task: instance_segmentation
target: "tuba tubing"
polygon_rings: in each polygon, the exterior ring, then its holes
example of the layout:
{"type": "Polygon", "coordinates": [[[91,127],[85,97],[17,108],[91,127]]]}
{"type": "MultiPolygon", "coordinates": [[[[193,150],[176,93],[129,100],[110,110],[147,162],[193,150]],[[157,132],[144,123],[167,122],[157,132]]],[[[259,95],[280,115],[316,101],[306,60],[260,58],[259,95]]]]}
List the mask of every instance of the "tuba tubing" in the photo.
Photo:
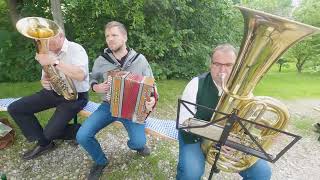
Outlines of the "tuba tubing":
{"type": "MultiPolygon", "coordinates": [[[[240,50],[235,64],[227,84],[223,83],[224,92],[221,97],[215,111],[231,114],[234,109],[238,109],[238,117],[248,119],[255,122],[265,124],[271,127],[282,130],[286,128],[289,120],[289,112],[285,105],[279,101],[270,97],[254,97],[252,93],[255,87],[265,74],[283,53],[293,45],[306,37],[320,32],[320,29],[315,27],[304,24],[266,13],[239,6],[236,6],[242,13],[244,20],[244,34],[240,50]],[[265,115],[269,113],[273,113],[273,119],[265,115]]],[[[239,172],[250,167],[257,161],[257,157],[249,156],[239,151],[231,154],[222,153],[217,163],[218,169],[228,172],[239,172]]],[[[254,135],[264,149],[269,149],[272,145],[272,140],[279,134],[272,131],[256,129],[253,125],[249,129],[254,135]]],[[[208,140],[204,140],[201,145],[203,151],[209,164],[213,164],[215,157],[217,153],[214,147],[214,142],[208,140]]],[[[247,142],[247,136],[241,130],[240,126],[236,124],[232,128],[231,133],[235,136],[239,138],[241,142],[247,142]]],[[[212,121],[219,119],[223,116],[215,112],[210,120],[212,121]]]]}

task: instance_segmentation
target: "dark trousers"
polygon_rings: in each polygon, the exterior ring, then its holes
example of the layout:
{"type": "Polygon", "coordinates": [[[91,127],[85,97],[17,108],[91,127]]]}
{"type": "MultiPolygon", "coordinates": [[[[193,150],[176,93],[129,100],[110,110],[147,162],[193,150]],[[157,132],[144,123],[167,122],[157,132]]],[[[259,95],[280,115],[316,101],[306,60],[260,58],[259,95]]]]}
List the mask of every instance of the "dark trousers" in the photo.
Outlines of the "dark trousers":
{"type": "Polygon", "coordinates": [[[24,97],[10,104],[8,108],[9,113],[20,128],[23,134],[27,139],[29,141],[51,141],[55,139],[75,139],[76,134],[78,129],[81,125],[75,125],[79,127],[75,127],[72,125],[68,125],[68,123],[72,118],[76,116],[79,111],[87,104],[88,100],[88,93],[86,92],[78,94],[78,99],[69,101],[58,95],[52,90],[48,90],[42,89],[42,90],[32,95],[24,97]],[[56,108],[55,112],[49,120],[47,124],[44,129],[43,129],[35,115],[35,113],[43,111],[54,107],[56,108]]]}

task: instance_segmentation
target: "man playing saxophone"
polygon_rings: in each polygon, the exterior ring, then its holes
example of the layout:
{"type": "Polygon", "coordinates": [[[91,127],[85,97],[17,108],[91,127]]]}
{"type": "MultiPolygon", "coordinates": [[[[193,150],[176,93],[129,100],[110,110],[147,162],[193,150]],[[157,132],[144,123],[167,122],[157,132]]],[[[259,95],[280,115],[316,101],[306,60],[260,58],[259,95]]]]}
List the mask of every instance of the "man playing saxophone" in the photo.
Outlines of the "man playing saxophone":
{"type": "MultiPolygon", "coordinates": [[[[236,50],[231,44],[220,44],[212,51],[210,67],[210,71],[192,79],[185,88],[181,99],[192,103],[199,104],[210,108],[215,109],[222,93],[222,80],[221,76],[225,76],[226,81],[229,77],[236,59],[236,50]]],[[[177,180],[193,180],[200,179],[204,172],[205,162],[205,156],[201,148],[201,143],[202,139],[199,137],[181,130],[178,135],[179,143],[179,159],[177,169],[177,180]]],[[[252,179],[257,180],[269,180],[271,176],[271,171],[269,166],[265,160],[259,160],[249,168],[238,173],[246,180],[252,179]]],[[[194,118],[210,121],[213,113],[200,108],[196,109],[195,106],[188,106],[195,115],[194,118]]],[[[180,110],[180,117],[179,122],[181,123],[192,116],[186,108],[182,106],[180,110]]],[[[228,151],[228,148],[224,147],[222,151],[228,151]]]]}
{"type": "Polygon", "coordinates": [[[32,159],[48,151],[53,149],[55,145],[53,141],[55,139],[75,139],[76,132],[79,128],[79,125],[68,125],[68,123],[88,102],[89,79],[88,70],[88,57],[84,48],[79,44],[67,40],[63,32],[60,32],[56,35],[48,40],[48,52],[45,53],[41,52],[36,54],[36,59],[44,68],[50,66],[55,68],[60,75],[64,75],[70,78],[72,81],[78,94],[77,98],[70,100],[65,99],[65,97],[57,94],[54,90],[53,84],[50,78],[58,78],[53,76],[49,76],[45,71],[42,71],[41,84],[43,89],[36,93],[22,98],[12,103],[8,108],[9,113],[17,124],[28,141],[37,141],[36,146],[23,154],[22,158],[26,160],[32,159]],[[34,114],[51,108],[56,108],[52,116],[45,127],[43,129],[35,115],[34,114]]]}

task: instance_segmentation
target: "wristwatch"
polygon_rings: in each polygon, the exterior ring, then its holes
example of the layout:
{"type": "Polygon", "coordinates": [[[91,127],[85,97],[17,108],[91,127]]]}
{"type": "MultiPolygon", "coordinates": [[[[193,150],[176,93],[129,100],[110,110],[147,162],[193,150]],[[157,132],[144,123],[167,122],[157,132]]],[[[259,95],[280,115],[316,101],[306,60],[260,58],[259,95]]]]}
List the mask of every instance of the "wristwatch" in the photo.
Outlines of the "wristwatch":
{"type": "Polygon", "coordinates": [[[53,66],[56,67],[59,63],[61,61],[55,60],[53,66]]]}

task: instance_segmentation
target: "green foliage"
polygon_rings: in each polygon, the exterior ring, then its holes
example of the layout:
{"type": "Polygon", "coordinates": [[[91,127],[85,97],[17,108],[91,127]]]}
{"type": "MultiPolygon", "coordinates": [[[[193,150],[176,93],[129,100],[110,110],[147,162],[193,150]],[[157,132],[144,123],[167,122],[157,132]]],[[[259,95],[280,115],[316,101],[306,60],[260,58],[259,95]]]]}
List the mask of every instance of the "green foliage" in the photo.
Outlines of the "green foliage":
{"type": "MultiPolygon", "coordinates": [[[[62,9],[64,16],[66,33],[68,38],[83,45],[87,51],[90,59],[90,65],[92,65],[94,60],[101,52],[105,46],[104,29],[104,25],[108,22],[114,20],[124,23],[128,30],[129,37],[128,46],[133,48],[146,56],[152,67],[157,79],[188,78],[207,70],[207,66],[206,62],[213,47],[219,43],[228,42],[239,46],[242,33],[241,30],[242,17],[238,11],[232,7],[233,3],[231,0],[219,0],[217,1],[205,0],[198,1],[194,0],[137,0],[133,1],[125,0],[112,0],[108,1],[102,0],[66,0],[62,2],[62,9]]],[[[8,75],[2,74],[0,81],[13,81],[24,80],[33,81],[39,77],[40,69],[38,63],[33,63],[34,47],[31,41],[16,32],[13,28],[9,30],[5,28],[3,33],[3,37],[9,37],[1,49],[1,58],[7,60],[1,63],[0,68],[15,73],[8,75]],[[25,68],[25,62],[28,62],[29,67],[25,68]]],[[[41,0],[43,1],[19,1],[19,9],[21,17],[30,16],[39,16],[51,19],[50,6],[49,1],[41,0]]],[[[8,17],[8,11],[4,4],[0,4],[1,7],[0,12],[8,17]]],[[[9,17],[5,22],[10,26],[9,17]]]]}
{"type": "MultiPolygon", "coordinates": [[[[5,26],[0,26],[0,65],[0,82],[13,81],[11,82],[22,81],[31,81],[38,80],[40,77],[41,68],[39,64],[35,62],[34,57],[35,53],[35,49],[32,41],[24,37],[16,31],[15,26],[10,21],[9,15],[9,11],[5,3],[0,3],[0,16],[5,18],[1,18],[0,22],[5,26]]],[[[43,2],[48,2],[46,1],[37,1],[33,2],[26,2],[17,8],[21,8],[21,16],[47,16],[44,14],[49,14],[47,9],[40,8],[48,6],[48,3],[40,3],[43,2]],[[47,12],[47,13],[39,13],[37,12],[47,12]]]]}
{"type": "MultiPolygon", "coordinates": [[[[320,2],[316,0],[303,0],[298,7],[294,8],[292,4],[291,0],[272,0],[268,1],[258,0],[243,0],[242,4],[249,7],[267,12],[273,14],[288,18],[289,19],[293,19],[297,21],[318,27],[320,27],[320,14],[318,13],[320,6],[320,2]]],[[[314,71],[319,71],[318,67],[320,63],[320,35],[316,36],[313,36],[303,40],[303,41],[294,45],[288,52],[284,54],[283,58],[291,62],[295,62],[295,65],[298,72],[303,72],[301,71],[311,69],[314,71]]],[[[300,29],[304,32],[305,30],[300,29]]]]}
{"type": "Polygon", "coordinates": [[[292,4],[291,0],[267,0],[269,1],[261,0],[242,0],[242,4],[248,7],[259,10],[276,15],[286,17],[290,16],[290,14],[293,8],[291,4],[292,4]]]}
{"type": "MultiPolygon", "coordinates": [[[[315,35],[308,38],[299,43],[291,49],[288,56],[289,56],[296,61],[296,67],[299,73],[307,67],[315,67],[313,68],[315,71],[319,71],[316,67],[320,64],[320,37],[319,35],[315,35]]],[[[320,14],[318,13],[320,6],[320,2],[315,0],[310,0],[306,1],[302,1],[301,7],[300,5],[294,12],[294,17],[297,21],[318,27],[320,27],[320,14]]],[[[320,29],[317,30],[320,31],[320,29]]]]}

